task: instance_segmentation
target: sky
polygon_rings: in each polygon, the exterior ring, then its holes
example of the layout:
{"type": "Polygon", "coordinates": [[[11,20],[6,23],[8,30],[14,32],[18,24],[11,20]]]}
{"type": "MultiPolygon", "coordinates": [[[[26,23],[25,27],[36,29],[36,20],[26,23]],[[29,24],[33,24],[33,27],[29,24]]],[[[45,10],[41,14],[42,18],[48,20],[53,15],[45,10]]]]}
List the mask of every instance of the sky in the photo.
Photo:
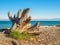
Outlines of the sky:
{"type": "Polygon", "coordinates": [[[0,20],[8,20],[8,16],[7,15],[9,10],[10,12],[12,17],[15,13],[16,15],[19,9],[25,10],[24,9],[26,8],[30,8],[30,10],[28,14],[28,16],[31,16],[33,20],[34,19],[47,19],[60,18],[60,0],[0,0],[0,20]]]}

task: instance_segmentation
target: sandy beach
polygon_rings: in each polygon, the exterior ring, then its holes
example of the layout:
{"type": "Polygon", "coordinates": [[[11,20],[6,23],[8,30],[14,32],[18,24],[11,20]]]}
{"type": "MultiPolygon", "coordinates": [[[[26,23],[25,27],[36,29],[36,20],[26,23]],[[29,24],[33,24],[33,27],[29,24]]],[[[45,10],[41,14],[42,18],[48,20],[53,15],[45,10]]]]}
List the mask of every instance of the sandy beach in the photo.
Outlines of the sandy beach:
{"type": "MultiPolygon", "coordinates": [[[[17,43],[16,45],[60,45],[60,27],[56,27],[56,26],[40,26],[40,30],[39,31],[40,31],[40,34],[36,36],[33,36],[33,38],[30,39],[30,40],[20,40],[20,41],[17,40],[14,42],[17,43]],[[18,43],[17,42],[18,42],[18,43]]],[[[11,42],[12,40],[14,41],[12,38],[6,37],[6,34],[4,34],[3,32],[0,32],[0,45],[15,45],[11,42]]]]}

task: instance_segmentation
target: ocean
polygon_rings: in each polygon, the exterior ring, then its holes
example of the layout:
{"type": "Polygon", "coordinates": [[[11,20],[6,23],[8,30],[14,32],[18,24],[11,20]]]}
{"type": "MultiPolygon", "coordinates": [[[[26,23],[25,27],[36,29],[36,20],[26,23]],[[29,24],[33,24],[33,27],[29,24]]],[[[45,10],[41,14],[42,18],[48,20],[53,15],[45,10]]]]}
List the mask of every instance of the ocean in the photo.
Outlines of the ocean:
{"type": "MultiPolygon", "coordinates": [[[[51,26],[56,25],[60,25],[60,21],[40,21],[40,26],[51,26]]],[[[12,25],[13,24],[9,21],[0,21],[0,29],[5,28],[10,28],[12,25]]],[[[37,21],[30,21],[29,23],[33,26],[36,22],[37,21]]]]}

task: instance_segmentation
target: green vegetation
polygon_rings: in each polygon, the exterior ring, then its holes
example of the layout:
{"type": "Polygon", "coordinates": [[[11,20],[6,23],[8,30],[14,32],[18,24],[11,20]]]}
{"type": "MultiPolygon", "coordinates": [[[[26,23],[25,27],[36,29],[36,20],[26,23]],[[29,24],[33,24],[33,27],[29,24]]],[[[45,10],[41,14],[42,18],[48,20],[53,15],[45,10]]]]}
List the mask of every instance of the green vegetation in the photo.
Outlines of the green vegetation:
{"type": "Polygon", "coordinates": [[[30,39],[32,35],[26,32],[20,33],[16,31],[11,31],[8,35],[8,36],[13,38],[16,39],[30,39]]]}

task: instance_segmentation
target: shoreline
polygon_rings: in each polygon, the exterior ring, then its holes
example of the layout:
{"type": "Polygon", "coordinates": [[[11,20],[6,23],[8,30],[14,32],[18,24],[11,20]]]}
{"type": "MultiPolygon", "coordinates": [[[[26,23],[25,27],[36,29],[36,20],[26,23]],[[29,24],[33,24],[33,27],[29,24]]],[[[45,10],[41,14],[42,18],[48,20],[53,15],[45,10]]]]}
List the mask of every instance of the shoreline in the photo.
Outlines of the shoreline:
{"type": "MultiPolygon", "coordinates": [[[[45,25],[47,26],[39,26],[42,27],[60,27],[60,25],[53,25],[49,26],[45,25]]],[[[11,29],[9,28],[0,28],[3,29],[11,29]]]]}

